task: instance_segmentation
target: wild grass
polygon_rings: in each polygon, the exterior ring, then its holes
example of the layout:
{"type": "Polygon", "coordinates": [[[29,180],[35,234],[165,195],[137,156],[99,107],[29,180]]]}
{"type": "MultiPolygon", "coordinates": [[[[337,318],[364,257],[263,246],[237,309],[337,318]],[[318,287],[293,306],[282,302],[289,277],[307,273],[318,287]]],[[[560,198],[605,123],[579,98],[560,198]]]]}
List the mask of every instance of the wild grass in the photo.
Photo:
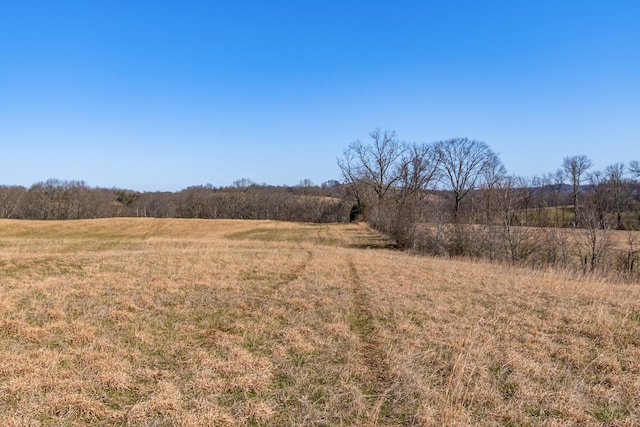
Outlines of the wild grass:
{"type": "Polygon", "coordinates": [[[145,425],[276,425],[638,425],[640,414],[640,286],[478,262],[419,257],[386,249],[386,241],[365,226],[356,224],[314,225],[271,222],[137,219],[110,219],[66,222],[0,221],[0,425],[145,425]]]}

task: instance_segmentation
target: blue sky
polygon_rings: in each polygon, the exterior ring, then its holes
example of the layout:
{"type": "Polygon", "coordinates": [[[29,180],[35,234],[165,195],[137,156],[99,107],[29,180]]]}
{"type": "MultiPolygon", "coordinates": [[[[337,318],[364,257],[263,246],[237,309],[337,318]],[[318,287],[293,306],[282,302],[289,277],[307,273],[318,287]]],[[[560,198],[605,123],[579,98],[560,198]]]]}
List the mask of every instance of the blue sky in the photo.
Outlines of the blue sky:
{"type": "Polygon", "coordinates": [[[199,184],[227,185],[244,176],[260,183],[294,185],[306,177],[316,183],[341,178],[335,160],[353,139],[367,140],[369,131],[377,127],[396,130],[401,139],[423,143],[462,136],[485,141],[501,158],[509,172],[525,176],[555,171],[567,155],[586,154],[600,170],[610,163],[640,158],[640,1],[454,1],[304,1],[172,1],[112,0],[70,1],[0,0],[0,184],[29,185],[50,178],[85,180],[91,186],[173,191],[199,184]]]}

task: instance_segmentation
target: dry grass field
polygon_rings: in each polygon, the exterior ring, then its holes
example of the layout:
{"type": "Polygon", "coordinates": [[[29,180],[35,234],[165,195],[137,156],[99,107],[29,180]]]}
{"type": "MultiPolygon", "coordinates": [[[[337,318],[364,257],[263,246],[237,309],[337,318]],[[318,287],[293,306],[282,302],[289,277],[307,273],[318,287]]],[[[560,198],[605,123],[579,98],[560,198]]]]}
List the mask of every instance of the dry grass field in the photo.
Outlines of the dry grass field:
{"type": "Polygon", "coordinates": [[[312,225],[270,222],[138,219],[107,219],[66,222],[0,221],[0,426],[69,426],[92,425],[146,426],[289,425],[395,425],[640,426],[640,287],[477,262],[418,257],[387,249],[383,240],[363,224],[312,225]]]}

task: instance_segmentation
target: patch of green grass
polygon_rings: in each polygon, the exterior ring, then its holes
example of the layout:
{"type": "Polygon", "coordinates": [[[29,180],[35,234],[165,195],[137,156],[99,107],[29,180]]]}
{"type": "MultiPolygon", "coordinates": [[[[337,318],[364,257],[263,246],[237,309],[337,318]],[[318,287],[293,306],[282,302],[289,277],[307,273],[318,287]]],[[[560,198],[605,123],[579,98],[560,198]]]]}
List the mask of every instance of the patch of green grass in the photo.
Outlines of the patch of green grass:
{"type": "Polygon", "coordinates": [[[540,418],[546,418],[548,415],[547,411],[546,411],[538,405],[532,404],[524,403],[522,407],[525,413],[531,417],[540,418]]]}
{"type": "Polygon", "coordinates": [[[289,224],[273,227],[258,227],[228,234],[225,237],[232,240],[253,240],[269,242],[311,243],[326,246],[338,246],[362,249],[376,249],[393,247],[386,238],[366,228],[351,224],[332,224],[330,228],[327,224],[295,224],[295,227],[289,224]]]}
{"type": "Polygon", "coordinates": [[[589,411],[589,414],[599,421],[604,423],[608,423],[620,418],[626,415],[626,411],[620,409],[615,407],[608,402],[604,401],[601,401],[594,403],[589,411]]]}
{"type": "Polygon", "coordinates": [[[513,371],[508,366],[498,365],[493,365],[489,367],[489,370],[496,382],[496,386],[501,395],[503,399],[510,399],[514,397],[518,389],[518,384],[515,382],[509,379],[513,371]]]}
{"type": "Polygon", "coordinates": [[[319,235],[319,225],[305,225],[298,228],[287,228],[281,227],[277,228],[265,227],[259,227],[244,231],[232,233],[226,236],[228,238],[232,240],[256,240],[268,242],[292,242],[297,243],[306,242],[323,243],[330,239],[325,239],[319,235]]]}
{"type": "Polygon", "coordinates": [[[102,402],[109,408],[113,410],[118,410],[125,409],[134,405],[140,398],[139,394],[135,389],[127,388],[123,388],[121,389],[108,389],[102,394],[96,396],[97,400],[102,402]]]}
{"type": "Polygon", "coordinates": [[[305,365],[307,363],[308,355],[303,353],[293,352],[291,352],[290,357],[290,359],[293,365],[297,367],[301,367],[305,365]]]}
{"type": "Polygon", "coordinates": [[[0,261],[0,270],[1,274],[14,279],[23,279],[29,277],[41,278],[50,276],[57,277],[67,275],[82,276],[83,265],[75,261],[61,259],[54,256],[48,256],[46,257],[37,257],[20,260],[4,261],[0,261]]]}
{"type": "Polygon", "coordinates": [[[241,273],[240,278],[245,281],[258,282],[263,282],[275,285],[279,285],[291,282],[297,279],[297,275],[293,272],[283,272],[275,274],[262,274],[258,272],[247,272],[245,271],[241,273]]]}
{"type": "Polygon", "coordinates": [[[275,388],[282,389],[287,388],[295,384],[295,380],[285,373],[282,372],[275,376],[274,384],[275,388]]]}

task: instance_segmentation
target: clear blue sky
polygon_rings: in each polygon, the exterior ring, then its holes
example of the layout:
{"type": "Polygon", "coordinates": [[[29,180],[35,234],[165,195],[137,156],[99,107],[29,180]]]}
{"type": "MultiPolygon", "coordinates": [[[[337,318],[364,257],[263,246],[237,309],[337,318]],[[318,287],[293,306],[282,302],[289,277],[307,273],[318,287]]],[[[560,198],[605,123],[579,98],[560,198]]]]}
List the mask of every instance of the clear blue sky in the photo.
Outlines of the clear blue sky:
{"type": "Polygon", "coordinates": [[[539,0],[533,1],[352,1],[314,0],[284,1],[0,0],[0,184],[29,185],[50,178],[85,180],[91,186],[174,191],[196,184],[230,185],[235,179],[246,177],[260,183],[294,185],[306,177],[317,183],[340,177],[335,158],[355,139],[366,140],[372,128],[394,129],[403,140],[425,142],[464,136],[484,141],[499,154],[509,172],[525,176],[555,171],[567,155],[586,154],[600,170],[610,163],[640,158],[640,1],[539,0]]]}

